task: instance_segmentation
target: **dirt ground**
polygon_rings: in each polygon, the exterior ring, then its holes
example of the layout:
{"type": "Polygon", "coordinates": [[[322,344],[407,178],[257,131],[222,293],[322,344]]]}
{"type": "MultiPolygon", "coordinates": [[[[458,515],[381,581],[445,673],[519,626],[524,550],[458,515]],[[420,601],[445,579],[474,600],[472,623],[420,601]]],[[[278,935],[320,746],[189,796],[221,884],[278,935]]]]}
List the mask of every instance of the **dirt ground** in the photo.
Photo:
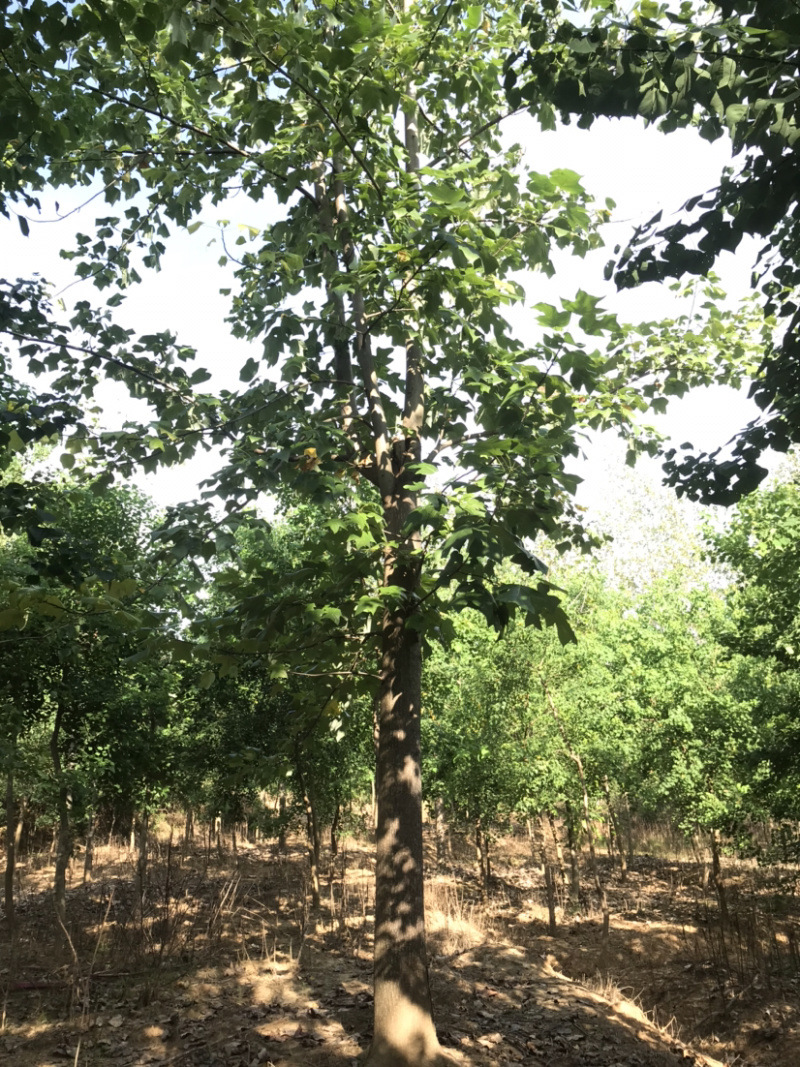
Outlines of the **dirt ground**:
{"type": "MultiPolygon", "coordinates": [[[[0,919],[0,1062],[9,1067],[180,1065],[184,1067],[351,1067],[363,1059],[370,1042],[373,872],[368,845],[347,841],[324,884],[322,905],[316,916],[309,907],[301,841],[281,856],[270,846],[239,848],[237,856],[156,846],[143,914],[133,900],[133,859],[118,848],[99,849],[93,879],[83,885],[77,861],[68,896],[68,943],[52,916],[50,857],[31,857],[19,870],[20,943],[12,959],[4,924],[0,919]]],[[[609,859],[603,860],[611,913],[610,937],[604,941],[591,894],[572,904],[561,888],[558,935],[549,937],[542,876],[520,841],[498,842],[491,894],[484,901],[466,851],[431,873],[427,893],[431,979],[440,1041],[456,1062],[477,1067],[674,1067],[678,1064],[784,1067],[800,1062],[800,958],[795,941],[798,871],[736,866],[726,870],[729,923],[721,931],[716,900],[704,891],[698,863],[639,857],[623,882],[609,859]]]]}

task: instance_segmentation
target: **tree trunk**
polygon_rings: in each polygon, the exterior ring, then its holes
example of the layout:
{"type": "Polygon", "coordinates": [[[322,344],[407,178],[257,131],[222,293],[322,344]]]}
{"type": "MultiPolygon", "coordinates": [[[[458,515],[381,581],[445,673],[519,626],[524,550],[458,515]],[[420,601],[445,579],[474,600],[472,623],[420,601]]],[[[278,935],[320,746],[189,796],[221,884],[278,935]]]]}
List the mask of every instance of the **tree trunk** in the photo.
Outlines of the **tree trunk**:
{"type": "Polygon", "coordinates": [[[544,877],[549,920],[549,935],[555,938],[557,931],[555,878],[555,867],[550,861],[547,849],[545,829],[545,816],[540,816],[538,821],[539,827],[537,836],[544,877]]]}
{"type": "Polygon", "coordinates": [[[476,857],[482,890],[483,899],[487,900],[489,896],[490,884],[490,871],[489,848],[488,838],[482,827],[481,820],[477,819],[475,825],[475,835],[476,857]]]}
{"type": "Polygon", "coordinates": [[[6,862],[4,882],[4,905],[10,943],[16,940],[16,923],[14,889],[14,884],[16,860],[16,828],[13,762],[14,753],[12,745],[9,767],[6,778],[5,806],[6,812],[6,862]]]}
{"type": "Polygon", "coordinates": [[[184,846],[187,850],[194,841],[194,836],[195,832],[194,827],[194,812],[193,807],[189,806],[186,810],[184,832],[184,846]]]}
{"type": "Polygon", "coordinates": [[[406,627],[402,611],[386,612],[383,629],[379,744],[377,774],[378,832],[377,843],[374,993],[374,1036],[368,1060],[370,1067],[417,1067],[437,1060],[438,1044],[433,1023],[426,954],[424,920],[420,742],[421,651],[418,633],[406,627]]]}
{"type": "Polygon", "coordinates": [[[142,919],[144,912],[144,905],[147,883],[147,852],[149,821],[149,814],[146,810],[143,814],[134,816],[134,828],[136,847],[136,875],[135,879],[136,907],[137,918],[142,919]]]}
{"type": "MultiPolygon", "coordinates": [[[[21,797],[18,802],[18,815],[14,838],[15,848],[15,857],[20,856],[22,839],[25,828],[25,822],[27,810],[27,805],[26,798],[21,797]]],[[[29,835],[26,835],[26,849],[29,843],[28,839],[29,835]]]]}
{"type": "Polygon", "coordinates": [[[547,819],[553,843],[556,861],[561,885],[566,886],[568,881],[564,865],[561,841],[553,812],[547,813],[547,819]]]}
{"type": "Polygon", "coordinates": [[[94,843],[96,818],[94,812],[90,812],[87,822],[85,841],[85,849],[83,875],[83,883],[90,881],[92,877],[94,853],[94,843]]]}
{"type": "Polygon", "coordinates": [[[720,848],[720,839],[718,829],[712,829],[711,834],[712,868],[712,878],[719,904],[721,921],[726,927],[729,922],[729,916],[724,878],[722,874],[720,848]]]}
{"type": "Polygon", "coordinates": [[[623,795],[625,818],[624,822],[625,826],[627,857],[627,862],[629,867],[633,867],[634,853],[633,830],[633,818],[628,795],[626,791],[623,795]]]}
{"type": "Polygon", "coordinates": [[[331,857],[336,857],[339,851],[338,842],[338,834],[341,817],[341,806],[337,802],[335,809],[330,830],[330,847],[331,857]]]}
{"type": "Polygon", "coordinates": [[[610,919],[606,892],[600,876],[597,860],[592,826],[588,791],[581,757],[572,747],[563,721],[553,700],[544,678],[542,678],[542,684],[551,712],[560,732],[567,754],[575,765],[581,789],[583,808],[590,858],[590,866],[603,917],[603,933],[604,939],[608,937],[610,919]]]}
{"type": "Polygon", "coordinates": [[[627,861],[619,827],[619,823],[613,807],[609,782],[607,776],[604,776],[603,783],[604,794],[606,802],[610,831],[610,841],[612,836],[616,849],[620,867],[621,882],[627,882],[627,861]]]}
{"type": "Polygon", "coordinates": [[[66,925],[66,876],[71,853],[71,832],[69,806],[69,792],[63,773],[59,749],[60,733],[63,717],[63,703],[59,697],[50,743],[50,755],[57,787],[57,805],[58,819],[54,887],[54,903],[57,916],[62,925],[66,925]]]}
{"type": "Polygon", "coordinates": [[[577,753],[570,753],[571,757],[575,763],[581,785],[584,816],[590,860],[590,866],[603,918],[603,937],[608,938],[610,921],[606,891],[601,879],[597,860],[591,816],[589,797],[581,760],[577,753]]]}
{"type": "Polygon", "coordinates": [[[447,849],[447,827],[444,802],[440,795],[435,798],[435,824],[436,846],[437,863],[441,865],[445,860],[447,849]]]}
{"type": "Polygon", "coordinates": [[[578,853],[575,830],[575,822],[571,804],[567,801],[565,805],[568,850],[569,854],[571,876],[570,887],[570,896],[574,903],[578,903],[580,899],[580,872],[578,860],[578,853]]]}
{"type": "Polygon", "coordinates": [[[286,834],[286,795],[282,792],[279,797],[279,821],[278,848],[281,853],[285,852],[287,847],[286,834]]]}
{"type": "MultiPolygon", "coordinates": [[[[425,422],[424,356],[412,328],[406,337],[404,387],[401,427],[385,410],[372,349],[372,324],[367,316],[363,293],[356,287],[351,296],[354,348],[374,446],[372,461],[364,470],[380,494],[384,523],[384,591],[397,590],[387,602],[381,629],[381,659],[377,709],[376,812],[376,889],[374,963],[374,1027],[368,1067],[421,1067],[438,1062],[440,1051],[433,1022],[425,945],[420,740],[422,658],[419,632],[408,623],[417,612],[423,547],[418,531],[410,534],[404,525],[417,506],[417,466],[421,461],[421,435],[425,422]]],[[[407,173],[419,172],[419,135],[413,85],[404,86],[403,110],[407,173]]],[[[342,261],[348,266],[356,255],[349,231],[348,211],[341,169],[334,158],[334,192],[342,261]]],[[[350,374],[350,359],[345,347],[337,377],[350,374]]],[[[349,426],[345,401],[343,425],[349,426]]]]}
{"type": "Polygon", "coordinates": [[[320,887],[320,856],[321,850],[319,829],[316,813],[303,771],[298,741],[295,748],[295,767],[299,786],[302,794],[306,820],[312,905],[313,909],[319,909],[321,904],[320,887]]]}
{"type": "Polygon", "coordinates": [[[308,794],[304,793],[303,799],[306,813],[312,902],[313,908],[319,908],[321,903],[320,890],[320,878],[319,874],[320,864],[320,840],[315,810],[308,794]]]}

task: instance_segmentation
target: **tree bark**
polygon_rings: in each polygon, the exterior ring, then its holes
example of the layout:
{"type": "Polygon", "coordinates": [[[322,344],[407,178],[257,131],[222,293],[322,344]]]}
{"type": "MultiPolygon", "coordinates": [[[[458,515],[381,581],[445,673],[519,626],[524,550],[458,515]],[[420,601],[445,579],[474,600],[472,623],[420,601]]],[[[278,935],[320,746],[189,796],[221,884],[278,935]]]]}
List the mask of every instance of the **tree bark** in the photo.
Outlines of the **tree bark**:
{"type": "Polygon", "coordinates": [[[282,791],[279,797],[279,821],[278,848],[280,853],[285,853],[287,848],[286,833],[286,795],[282,791]]]}
{"type": "Polygon", "coordinates": [[[136,815],[134,821],[134,829],[136,845],[136,910],[139,920],[144,916],[144,905],[147,883],[147,854],[149,819],[149,814],[146,810],[140,815],[136,815]]]}
{"type": "Polygon", "coordinates": [[[720,847],[720,838],[718,829],[712,829],[711,834],[712,868],[712,878],[719,904],[721,921],[726,927],[729,923],[729,917],[725,884],[722,873],[720,847]]]}
{"type": "Polygon", "coordinates": [[[96,817],[93,811],[89,815],[87,820],[85,840],[85,849],[83,875],[83,883],[90,881],[92,877],[94,854],[94,841],[95,835],[96,817]]]}
{"type": "Polygon", "coordinates": [[[582,761],[577,753],[571,752],[570,755],[575,763],[581,786],[584,817],[589,851],[591,870],[603,918],[603,936],[607,939],[609,932],[610,918],[606,892],[600,876],[595,847],[588,792],[584,775],[582,761]]]}
{"type": "Polygon", "coordinates": [[[535,835],[539,848],[544,877],[549,923],[549,935],[554,938],[557,933],[555,876],[555,867],[550,861],[547,848],[547,840],[545,830],[545,816],[541,815],[538,819],[538,831],[535,835]]]}
{"type": "Polygon", "coordinates": [[[560,882],[562,886],[566,886],[568,882],[563,859],[563,852],[560,837],[553,812],[548,812],[547,819],[552,838],[556,861],[559,873],[560,882]]]}
{"type": "Polygon", "coordinates": [[[338,834],[341,818],[341,806],[338,802],[335,807],[334,813],[330,829],[330,850],[332,858],[337,856],[339,851],[338,834]]]}
{"type": "Polygon", "coordinates": [[[71,854],[71,830],[69,808],[69,791],[64,777],[59,748],[60,734],[64,711],[62,699],[59,694],[55,719],[50,739],[50,755],[57,786],[57,801],[58,823],[56,839],[56,855],[54,881],[54,903],[57,916],[62,925],[66,925],[66,875],[71,854]]]}
{"type": "Polygon", "coordinates": [[[440,795],[435,798],[435,826],[436,844],[437,864],[444,864],[447,851],[447,827],[444,802],[440,795]]]}
{"type": "Polygon", "coordinates": [[[187,850],[193,844],[195,832],[194,823],[194,810],[192,806],[188,806],[186,810],[184,832],[184,846],[187,850]]]}
{"type": "Polygon", "coordinates": [[[607,776],[604,776],[603,783],[603,787],[609,820],[610,836],[609,840],[613,839],[619,862],[621,879],[622,883],[627,881],[627,862],[624,848],[620,832],[619,823],[613,807],[609,781],[607,776]]]}
{"type": "Polygon", "coordinates": [[[4,881],[4,906],[9,937],[9,941],[14,942],[16,938],[16,922],[14,888],[14,884],[16,861],[16,828],[13,762],[14,753],[13,746],[6,778],[5,806],[6,810],[6,863],[4,881]]]}
{"type": "Polygon", "coordinates": [[[567,801],[565,807],[567,838],[571,874],[570,885],[570,896],[575,904],[580,901],[580,872],[578,860],[578,845],[576,840],[574,815],[571,804],[567,801]]]}
{"type": "Polygon", "coordinates": [[[482,889],[482,895],[484,900],[488,899],[490,887],[490,869],[489,844],[487,835],[481,824],[481,820],[477,819],[475,825],[475,835],[476,857],[482,889]]]}
{"type": "Polygon", "coordinates": [[[368,1060],[371,1067],[415,1067],[435,1061],[439,1050],[433,1023],[425,944],[420,752],[421,649],[417,632],[407,628],[401,610],[386,613],[383,630],[379,745],[377,775],[378,830],[377,841],[374,991],[374,1036],[368,1060]]]}
{"type": "Polygon", "coordinates": [[[628,867],[633,867],[634,853],[633,828],[633,817],[627,792],[623,796],[625,815],[624,823],[625,827],[627,858],[628,867]]]}
{"type": "Polygon", "coordinates": [[[319,909],[321,905],[320,884],[320,878],[319,874],[321,849],[318,823],[316,813],[303,771],[301,757],[298,742],[295,748],[295,765],[298,782],[302,794],[306,820],[308,847],[310,882],[313,909],[319,909]]]}

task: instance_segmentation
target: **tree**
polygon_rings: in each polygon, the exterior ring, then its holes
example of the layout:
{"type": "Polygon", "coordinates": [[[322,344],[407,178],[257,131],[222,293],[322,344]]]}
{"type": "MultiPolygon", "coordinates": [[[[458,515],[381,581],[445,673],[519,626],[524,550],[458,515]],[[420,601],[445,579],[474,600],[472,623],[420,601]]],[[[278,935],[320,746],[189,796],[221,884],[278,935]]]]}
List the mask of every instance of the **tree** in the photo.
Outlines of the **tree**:
{"type": "Polygon", "coordinates": [[[800,499],[797,482],[797,462],[796,457],[777,481],[739,503],[725,529],[708,535],[712,555],[732,571],[732,583],[727,596],[731,617],[730,625],[721,638],[741,662],[739,689],[752,702],[757,739],[751,751],[749,772],[755,794],[770,817],[796,819],[798,812],[798,785],[800,778],[797,705],[800,634],[797,545],[800,526],[800,499]]]}
{"type": "MultiPolygon", "coordinates": [[[[502,307],[525,298],[514,271],[553,269],[549,253],[555,245],[581,254],[598,243],[596,213],[573,171],[522,174],[518,148],[502,149],[497,130],[507,110],[501,87],[504,58],[524,43],[516,9],[443,4],[389,11],[372,1],[286,6],[239,0],[189,8],[127,1],[102,8],[34,3],[6,8],[0,40],[6,50],[5,87],[20,113],[6,124],[5,210],[31,211],[44,184],[100,187],[111,212],[70,251],[78,275],[114,292],[101,312],[80,301],[68,322],[48,306],[39,282],[6,287],[3,326],[34,372],[58,374],[50,399],[13,415],[31,438],[58,415],[68,449],[85,449],[107,473],[180,460],[207,442],[221,446],[227,459],[198,504],[170,513],[161,536],[164,555],[179,560],[229,553],[233,527],[262,493],[282,488],[338,510],[319,519],[327,543],[306,602],[267,586],[238,613],[243,653],[268,659],[277,683],[313,660],[315,671],[354,676],[379,659],[378,819],[373,1066],[429,1063],[438,1056],[425,960],[419,751],[421,651],[425,633],[443,625],[437,603],[478,608],[499,629],[518,611],[573,638],[559,601],[530,545],[534,537],[590,547],[569,498],[576,480],[564,470],[584,427],[617,427],[628,437],[632,455],[655,444],[634,422],[664,381],[667,395],[698,381],[740,374],[742,348],[727,351],[692,321],[677,344],[673,324],[628,330],[583,292],[558,309],[542,306],[542,341],[530,348],[511,335],[502,307]],[[271,209],[270,221],[237,236],[230,330],[261,345],[240,369],[241,391],[202,395],[203,367],[189,376],[180,364],[191,355],[167,333],[134,336],[114,325],[111,314],[144,269],[158,269],[172,229],[196,230],[234,189],[271,209]],[[98,435],[80,412],[103,374],[120,379],[153,406],[149,427],[98,435]],[[510,558],[525,581],[504,582],[497,566],[510,558]],[[585,340],[594,333],[604,339],[596,351],[585,340]],[[222,519],[212,508],[214,493],[223,501],[222,519]]],[[[717,317],[721,336],[734,327],[717,317]]]]}
{"type": "MultiPolygon", "coordinates": [[[[65,922],[66,871],[71,855],[75,816],[92,822],[98,802],[109,795],[108,785],[121,786],[130,760],[130,741],[142,717],[143,689],[151,688],[147,716],[155,714],[155,689],[164,687],[164,677],[152,685],[154,672],[143,667],[123,672],[121,663],[135,650],[130,631],[143,628],[144,617],[157,624],[158,614],[150,594],[159,577],[143,553],[146,523],[153,517],[148,503],[134,492],[88,484],[79,486],[68,478],[39,478],[37,492],[40,507],[30,508],[25,536],[3,534],[0,543],[0,657],[2,664],[2,698],[7,710],[4,735],[8,825],[12,823],[18,752],[33,732],[45,737],[48,760],[47,781],[38,783],[41,792],[48,794],[58,829],[54,897],[59,920],[65,922]]],[[[13,875],[14,851],[8,854],[7,872],[13,875]]],[[[24,468],[8,472],[24,479],[24,468]]]]}
{"type": "Polygon", "coordinates": [[[664,226],[661,211],[639,228],[606,269],[620,288],[689,275],[707,275],[722,251],[734,252],[746,235],[762,241],[752,277],[764,295],[765,329],[763,357],[750,392],[764,414],[738,433],[731,450],[720,448],[709,454],[666,452],[667,483],[694,499],[729,505],[754,489],[768,473],[758,460],[767,447],[783,452],[800,439],[800,388],[797,375],[797,328],[800,323],[796,294],[800,280],[800,172],[797,158],[800,33],[794,0],[724,0],[704,5],[672,5],[643,0],[630,8],[593,0],[560,4],[553,0],[542,13],[529,6],[522,17],[530,34],[527,48],[509,56],[506,86],[511,105],[526,104],[553,128],[557,111],[565,122],[577,114],[579,125],[588,129],[597,116],[642,118],[665,132],[692,125],[709,141],[729,134],[736,165],[726,169],[716,189],[701,191],[684,205],[681,219],[664,226]],[[783,320],[773,340],[773,315],[783,320]]]}

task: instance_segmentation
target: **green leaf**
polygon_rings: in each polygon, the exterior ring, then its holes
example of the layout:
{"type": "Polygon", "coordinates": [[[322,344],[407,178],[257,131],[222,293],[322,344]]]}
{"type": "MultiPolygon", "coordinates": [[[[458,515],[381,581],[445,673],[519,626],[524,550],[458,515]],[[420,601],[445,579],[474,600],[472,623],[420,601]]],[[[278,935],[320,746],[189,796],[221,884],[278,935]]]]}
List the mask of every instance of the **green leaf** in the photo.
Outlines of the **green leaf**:
{"type": "Polygon", "coordinates": [[[467,9],[467,14],[465,23],[467,30],[476,30],[483,23],[483,6],[471,5],[467,9]]]}
{"type": "Polygon", "coordinates": [[[156,32],[156,28],[153,22],[146,18],[137,17],[132,26],[133,33],[140,42],[147,45],[155,36],[156,32]]]}
{"type": "Polygon", "coordinates": [[[240,380],[246,383],[252,381],[259,369],[259,362],[250,356],[241,369],[239,376],[240,380]]]}
{"type": "Polygon", "coordinates": [[[430,184],[425,186],[425,190],[432,200],[439,204],[452,205],[457,203],[464,199],[464,191],[454,186],[445,184],[430,184]]]}

